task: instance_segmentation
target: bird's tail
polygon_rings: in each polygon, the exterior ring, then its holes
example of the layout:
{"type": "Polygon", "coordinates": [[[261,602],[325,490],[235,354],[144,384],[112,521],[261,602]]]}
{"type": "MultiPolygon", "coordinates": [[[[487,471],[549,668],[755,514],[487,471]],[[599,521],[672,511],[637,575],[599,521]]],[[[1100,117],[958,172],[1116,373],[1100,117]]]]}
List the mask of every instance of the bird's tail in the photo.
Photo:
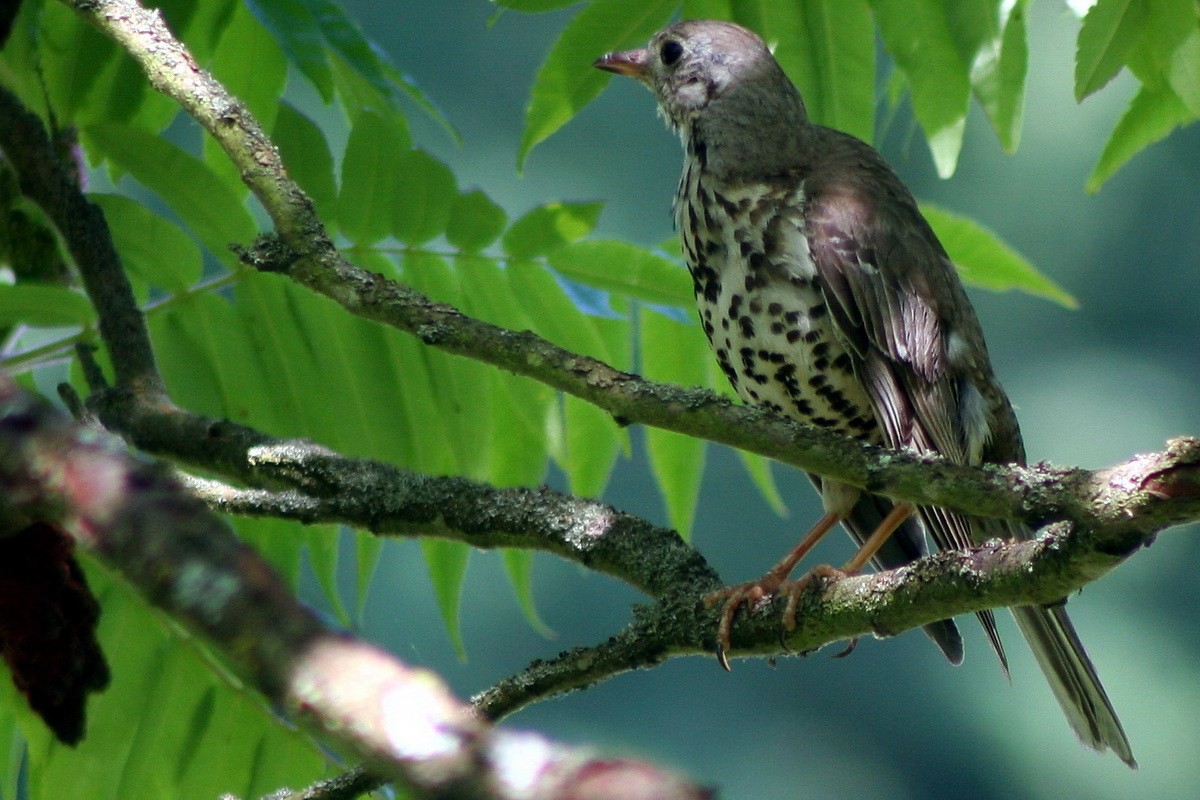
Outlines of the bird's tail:
{"type": "Polygon", "coordinates": [[[1029,645],[1057,700],[1078,737],[1086,744],[1098,751],[1111,750],[1131,768],[1137,766],[1125,733],[1069,618],[1063,607],[1026,607],[1014,607],[1012,611],[1021,632],[1029,645]]]}

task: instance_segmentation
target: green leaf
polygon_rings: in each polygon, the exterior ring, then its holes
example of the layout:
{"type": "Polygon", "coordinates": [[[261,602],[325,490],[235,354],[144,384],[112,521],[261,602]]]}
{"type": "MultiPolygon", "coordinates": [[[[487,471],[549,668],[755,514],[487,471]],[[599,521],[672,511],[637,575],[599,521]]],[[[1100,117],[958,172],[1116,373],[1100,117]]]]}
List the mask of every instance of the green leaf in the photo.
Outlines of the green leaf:
{"type": "Polygon", "coordinates": [[[540,68],[534,82],[518,152],[518,170],[522,167],[531,149],[552,134],[599,94],[609,79],[607,74],[592,67],[593,62],[606,52],[634,45],[641,45],[667,21],[678,5],[678,0],[592,0],[568,23],[540,68]]]}
{"type": "Polygon", "coordinates": [[[504,235],[502,241],[503,248],[512,258],[527,259],[543,256],[584,237],[595,227],[603,206],[599,203],[551,203],[531,210],[514,222],[504,235]]]}
{"type": "Polygon", "coordinates": [[[507,216],[502,208],[480,190],[457,194],[450,209],[450,216],[445,235],[450,245],[461,251],[468,252],[476,252],[485,248],[497,240],[507,224],[507,216]]]}
{"type": "Polygon", "coordinates": [[[254,237],[258,228],[238,194],[199,159],[163,138],[135,127],[114,123],[89,126],[83,132],[115,166],[128,172],[146,187],[156,192],[219,259],[232,260],[228,247],[231,243],[247,243],[254,237]]]}
{"type": "Polygon", "coordinates": [[[797,3],[764,3],[760,5],[763,28],[759,31],[770,44],[778,43],[774,54],[801,92],[810,115],[816,122],[845,131],[869,143],[874,135],[875,80],[875,34],[869,6],[866,0],[805,0],[797,3]]]}
{"type": "Polygon", "coordinates": [[[37,69],[44,74],[44,90],[59,122],[64,125],[75,125],[97,121],[110,112],[100,100],[110,97],[108,89],[117,68],[118,49],[114,43],[65,6],[55,3],[45,3],[40,10],[40,23],[41,40],[38,45],[37,69]]]}
{"type": "Polygon", "coordinates": [[[1115,127],[1098,161],[1086,183],[1086,191],[1094,193],[1125,163],[1144,148],[1164,138],[1177,127],[1194,118],[1180,98],[1168,89],[1156,92],[1144,86],[1132,99],[1127,110],[1115,127]]]}
{"type": "Polygon", "coordinates": [[[121,195],[93,194],[88,198],[102,209],[125,268],[150,284],[172,292],[184,292],[201,278],[203,268],[201,250],[178,226],[132,199],[121,195]]]}
{"type": "Polygon", "coordinates": [[[449,222],[452,205],[457,195],[456,179],[451,171],[441,162],[420,150],[410,150],[400,155],[396,165],[396,178],[398,190],[392,202],[392,234],[401,241],[410,244],[418,244],[431,240],[444,232],[449,222]]]}
{"type": "MultiPolygon", "coordinates": [[[[449,447],[456,459],[456,473],[485,481],[490,471],[488,460],[493,427],[490,405],[480,404],[479,398],[482,388],[487,386],[491,369],[478,362],[423,348],[422,357],[427,365],[437,406],[436,411],[444,422],[448,436],[436,444],[442,448],[449,447]]],[[[427,253],[413,250],[405,255],[402,279],[431,298],[461,307],[461,288],[457,276],[440,257],[427,253]]]]}
{"type": "Polygon", "coordinates": [[[421,543],[428,571],[442,618],[459,660],[466,660],[466,649],[461,635],[460,614],[461,595],[470,551],[465,543],[424,538],[421,543]]]}
{"type": "Polygon", "coordinates": [[[240,3],[234,10],[216,48],[209,68],[230,92],[247,106],[262,126],[268,130],[273,126],[287,77],[287,61],[277,42],[240,3]]]}
{"type": "Polygon", "coordinates": [[[342,178],[337,210],[339,225],[343,232],[358,245],[372,244],[388,235],[392,228],[393,206],[400,191],[398,181],[401,155],[408,147],[407,131],[401,128],[391,119],[375,112],[364,110],[357,117],[350,132],[342,164],[342,178]]]}
{"type": "MultiPolygon", "coordinates": [[[[645,432],[650,463],[664,499],[672,526],[686,539],[690,538],[705,462],[706,442],[697,438],[649,427],[645,432]]],[[[642,371],[646,378],[687,386],[702,386],[707,383],[709,362],[714,358],[703,335],[695,325],[684,325],[652,311],[646,310],[639,315],[642,371]]]]}
{"type": "Polygon", "coordinates": [[[283,51],[289,62],[294,63],[317,90],[326,104],[333,100],[333,78],[323,37],[316,20],[307,3],[302,0],[246,0],[246,5],[263,26],[270,32],[283,51]]]}
{"type": "Polygon", "coordinates": [[[570,244],[552,252],[548,258],[549,263],[564,276],[588,285],[654,303],[691,307],[694,302],[692,281],[686,269],[671,261],[644,249],[624,242],[588,240],[570,244]]]}
{"type": "Polygon", "coordinates": [[[334,174],[334,164],[325,136],[317,125],[284,100],[280,105],[272,135],[272,140],[279,148],[284,162],[290,174],[315,203],[319,211],[332,212],[337,198],[337,190],[334,174]]]}
{"type": "Polygon", "coordinates": [[[0,324],[10,325],[23,323],[36,327],[49,327],[83,325],[90,324],[95,318],[95,311],[86,296],[77,291],[53,286],[30,284],[0,285],[0,324]]]}
{"type": "Polygon", "coordinates": [[[1145,30],[1136,48],[1130,55],[1127,63],[1131,70],[1146,87],[1153,91],[1171,90],[1181,98],[1193,115],[1200,116],[1200,9],[1190,0],[1148,0],[1145,30]]]}
{"type": "Polygon", "coordinates": [[[959,56],[941,0],[871,0],[884,45],[911,88],[914,113],[926,135],[939,177],[948,178],[954,173],[961,148],[971,88],[967,70],[959,56]]]}
{"type": "Polygon", "coordinates": [[[1079,101],[1106,85],[1119,71],[1138,42],[1146,23],[1146,8],[1143,0],[1099,0],[1085,16],[1077,41],[1075,72],[1075,98],[1079,101]]]}
{"type": "Polygon", "coordinates": [[[922,203],[921,210],[943,244],[962,277],[967,283],[999,291],[1016,289],[1051,300],[1070,309],[1079,305],[1074,298],[1049,278],[1039,272],[1025,259],[1005,244],[992,232],[973,220],[947,211],[936,206],[922,203]]]}
{"type": "Polygon", "coordinates": [[[1025,29],[1026,0],[1009,4],[993,0],[961,0],[947,6],[951,31],[963,63],[970,65],[970,79],[973,93],[979,101],[1005,150],[1011,153],[1019,140],[1028,56],[1025,29]]]}
{"type": "Polygon", "coordinates": [[[526,550],[506,549],[502,551],[503,561],[517,600],[524,616],[534,630],[546,638],[554,638],[556,634],[541,618],[537,610],[533,592],[532,576],[533,570],[533,553],[526,550]]]}
{"type": "MultiPolygon", "coordinates": [[[[85,562],[89,583],[102,605],[99,638],[112,667],[112,685],[88,701],[88,737],[73,749],[58,745],[33,715],[18,710],[18,718],[29,749],[25,787],[31,800],[50,800],[63,797],[122,798],[215,797],[231,791],[242,797],[260,797],[285,785],[306,784],[329,775],[333,765],[309,736],[282,721],[255,695],[215,666],[202,646],[153,611],[126,586],[85,562]]],[[[0,675],[4,705],[24,704],[7,675],[0,675]]]]}

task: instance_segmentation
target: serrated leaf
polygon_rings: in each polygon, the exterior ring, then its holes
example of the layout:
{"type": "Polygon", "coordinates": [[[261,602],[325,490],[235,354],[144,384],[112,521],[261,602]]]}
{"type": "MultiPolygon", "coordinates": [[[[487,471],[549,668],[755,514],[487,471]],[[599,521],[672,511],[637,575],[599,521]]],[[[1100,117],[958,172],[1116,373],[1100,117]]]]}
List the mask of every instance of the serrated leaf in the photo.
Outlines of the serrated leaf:
{"type": "Polygon", "coordinates": [[[516,598],[524,616],[532,628],[541,635],[547,638],[553,638],[557,635],[541,618],[537,610],[533,594],[533,553],[527,550],[505,549],[502,553],[503,562],[516,598]]]}
{"type": "Polygon", "coordinates": [[[497,240],[507,224],[507,216],[502,208],[479,189],[457,195],[451,206],[449,221],[445,232],[446,240],[456,249],[466,252],[476,252],[485,248],[497,240]]]}
{"type": "Polygon", "coordinates": [[[502,240],[503,249],[513,258],[526,259],[544,256],[587,235],[596,225],[603,205],[599,203],[550,203],[531,210],[515,221],[505,233],[502,240]]]}
{"type": "Polygon", "coordinates": [[[333,77],[328,58],[324,40],[315,17],[304,0],[246,0],[246,5],[263,26],[270,32],[283,51],[289,62],[295,64],[319,93],[326,104],[333,100],[333,77]]]}
{"type": "Polygon", "coordinates": [[[1193,119],[1189,111],[1180,98],[1168,89],[1156,92],[1144,86],[1132,99],[1128,109],[1117,123],[1098,161],[1086,183],[1086,191],[1094,193],[1125,163],[1144,148],[1164,138],[1177,127],[1193,119]]]}
{"type": "Polygon", "coordinates": [[[332,212],[337,198],[337,189],[334,174],[334,163],[325,136],[317,125],[285,101],[280,103],[271,139],[278,147],[289,173],[309,196],[320,211],[332,212]]]}
{"type": "Polygon", "coordinates": [[[518,153],[518,170],[522,167],[531,149],[552,134],[599,94],[608,81],[608,75],[591,66],[604,53],[624,47],[644,44],[651,34],[666,22],[677,6],[679,0],[592,0],[566,26],[538,71],[531,93],[518,153]]]}
{"type": "Polygon", "coordinates": [[[948,25],[943,4],[938,0],[872,0],[871,4],[885,46],[910,87],[914,113],[927,138],[938,174],[944,179],[953,175],[961,147],[971,88],[966,67],[959,56],[948,25]]]}
{"type": "Polygon", "coordinates": [[[975,221],[929,204],[921,204],[921,210],[957,267],[964,281],[971,284],[999,291],[1016,289],[1051,300],[1070,309],[1079,305],[1074,298],[1049,278],[1039,272],[1025,259],[1004,243],[992,232],[975,221]]]}
{"type": "Polygon", "coordinates": [[[1088,12],[1083,21],[1077,41],[1075,71],[1075,97],[1078,102],[1105,85],[1118,73],[1137,44],[1145,26],[1146,10],[1143,0],[1099,0],[1088,12]]]}
{"type": "Polygon", "coordinates": [[[564,276],[587,285],[654,303],[691,307],[694,302],[692,281],[686,269],[645,249],[624,242],[588,240],[574,243],[552,252],[548,258],[549,263],[564,276]]]}
{"type": "Polygon", "coordinates": [[[95,311],[86,296],[79,292],[59,287],[33,284],[0,285],[0,324],[8,325],[21,323],[37,327],[49,327],[87,325],[95,319],[95,311]]]}
{"type": "Polygon", "coordinates": [[[470,551],[466,544],[446,540],[424,539],[421,543],[429,575],[444,624],[459,659],[466,661],[466,649],[462,638],[460,620],[461,595],[470,551]]]}
{"type": "MultiPolygon", "coordinates": [[[[697,438],[655,428],[647,428],[646,433],[647,448],[651,466],[667,508],[671,524],[685,539],[689,539],[705,464],[706,442],[697,438]]],[[[645,311],[639,315],[642,371],[648,379],[673,383],[687,387],[706,385],[709,370],[707,365],[713,358],[711,351],[701,332],[693,325],[683,325],[651,311],[645,311]]]]}
{"type": "Polygon", "coordinates": [[[441,162],[420,150],[410,150],[400,155],[396,165],[397,192],[392,203],[392,234],[401,241],[410,244],[421,244],[445,232],[450,217],[451,208],[457,194],[456,180],[452,172],[441,162]]]}
{"type": "Polygon", "coordinates": [[[174,292],[182,292],[200,280],[203,268],[201,250],[178,226],[132,199],[121,195],[93,194],[88,197],[101,208],[125,268],[150,284],[174,292]]]}
{"type": "Polygon", "coordinates": [[[398,183],[400,156],[407,144],[407,131],[401,129],[391,119],[373,111],[365,110],[359,113],[351,129],[342,163],[342,179],[337,208],[337,216],[341,230],[358,245],[372,244],[390,234],[393,218],[393,205],[400,190],[398,183]]]}
{"type": "Polygon", "coordinates": [[[232,243],[249,243],[258,229],[239,195],[202,161],[163,138],[131,126],[112,123],[89,126],[84,132],[105,157],[159,195],[217,257],[224,260],[232,259],[227,247],[232,243]]]}

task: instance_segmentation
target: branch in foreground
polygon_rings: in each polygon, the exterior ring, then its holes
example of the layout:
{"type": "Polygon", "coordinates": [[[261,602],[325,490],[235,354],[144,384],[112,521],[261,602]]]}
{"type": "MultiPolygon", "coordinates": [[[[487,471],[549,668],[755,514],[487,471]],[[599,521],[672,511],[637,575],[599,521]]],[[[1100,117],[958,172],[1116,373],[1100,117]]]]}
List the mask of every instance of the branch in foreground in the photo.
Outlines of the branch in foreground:
{"type": "MultiPolygon", "coordinates": [[[[133,0],[62,0],[118,42],[140,63],[154,87],[177,101],[212,135],[233,161],[274,222],[278,237],[264,237],[242,258],[259,269],[282,272],[360,316],[409,332],[429,345],[527,376],[590,402],[622,419],[687,434],[764,455],[872,492],[921,505],[943,506],[978,516],[1025,520],[1035,526],[1065,518],[1086,526],[1132,524],[1135,532],[1200,518],[1200,499],[1194,490],[1177,495],[1114,486],[1104,473],[1048,468],[974,468],[950,464],[936,457],[888,452],[758,409],[737,406],[707,390],[682,388],[641,379],[593,359],[566,351],[528,332],[518,333],[466,316],[450,306],[438,304],[404,286],[349,264],[336,250],[307,197],[289,177],[276,150],[251,114],[211,76],[199,69],[185,47],[168,30],[157,13],[147,11],[133,0]]],[[[1193,461],[1200,465],[1200,447],[1182,440],[1178,448],[1191,448],[1193,461]]]]}
{"type": "Polygon", "coordinates": [[[370,771],[398,782],[418,798],[550,798],[609,797],[704,798],[711,793],[653,766],[628,760],[606,760],[527,734],[493,729],[451,696],[434,674],[409,667],[364,642],[326,629],[312,612],[296,601],[267,565],[196,499],[189,496],[163,469],[135,460],[114,440],[69,422],[49,405],[0,376],[0,494],[5,498],[0,523],[31,518],[53,520],[106,565],[122,574],[147,600],[204,635],[272,702],[365,759],[370,771]]]}

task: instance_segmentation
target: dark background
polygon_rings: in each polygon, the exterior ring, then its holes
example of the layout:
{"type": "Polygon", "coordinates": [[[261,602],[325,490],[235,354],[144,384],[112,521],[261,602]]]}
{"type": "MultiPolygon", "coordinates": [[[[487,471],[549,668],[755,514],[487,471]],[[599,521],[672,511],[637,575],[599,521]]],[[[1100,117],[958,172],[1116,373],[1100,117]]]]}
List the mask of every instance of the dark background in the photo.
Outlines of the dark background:
{"type": "MultiPolygon", "coordinates": [[[[851,658],[834,661],[827,650],[803,660],[739,661],[727,675],[711,659],[681,658],[527,710],[505,724],[538,730],[556,738],[669,763],[721,788],[723,797],[909,798],[1194,797],[1200,782],[1200,620],[1197,609],[1195,529],[1169,531],[1161,542],[1071,600],[1070,608],[1142,764],[1135,773],[1078,745],[1007,614],[1000,621],[1013,665],[1009,686],[973,620],[962,620],[968,651],[965,664],[952,669],[921,634],[861,643],[851,658]]],[[[1200,128],[1193,126],[1140,154],[1094,197],[1081,188],[1136,84],[1126,75],[1079,107],[1070,93],[1077,19],[1062,5],[1042,2],[1029,14],[1031,63],[1023,140],[1016,156],[1003,155],[979,108],[972,108],[960,168],[950,181],[937,180],[924,141],[904,106],[881,137],[883,151],[918,196],[980,220],[1073,294],[1082,306],[1074,311],[1025,295],[972,290],[999,373],[1019,411],[1031,459],[1093,468],[1110,465],[1181,434],[1200,434],[1200,128]]],[[[460,147],[417,112],[409,117],[417,143],[450,163],[463,186],[479,185],[514,216],[547,199],[606,200],[599,234],[652,244],[671,234],[669,207],[681,162],[678,143],[655,117],[652,97],[631,81],[614,81],[597,102],[530,155],[523,178],[515,173],[515,155],[528,92],[538,65],[572,11],[536,16],[505,12],[489,27],[496,6],[481,0],[425,2],[349,0],[350,11],[440,106],[464,137],[460,147]]],[[[534,576],[539,609],[558,637],[546,641],[521,617],[495,553],[475,555],[463,601],[463,629],[470,661],[459,663],[440,621],[416,543],[391,543],[373,585],[364,632],[406,659],[441,671],[463,698],[564,647],[598,642],[629,622],[629,604],[643,599],[611,579],[541,556],[534,576]]],[[[693,540],[729,581],[760,575],[821,512],[808,483],[787,468],[775,469],[791,514],[782,520],[768,510],[730,452],[712,447],[693,540]]],[[[635,459],[620,463],[605,499],[623,509],[666,523],[635,432],[635,459]]],[[[840,563],[852,550],[845,537],[830,537],[816,558],[840,563]]]]}

